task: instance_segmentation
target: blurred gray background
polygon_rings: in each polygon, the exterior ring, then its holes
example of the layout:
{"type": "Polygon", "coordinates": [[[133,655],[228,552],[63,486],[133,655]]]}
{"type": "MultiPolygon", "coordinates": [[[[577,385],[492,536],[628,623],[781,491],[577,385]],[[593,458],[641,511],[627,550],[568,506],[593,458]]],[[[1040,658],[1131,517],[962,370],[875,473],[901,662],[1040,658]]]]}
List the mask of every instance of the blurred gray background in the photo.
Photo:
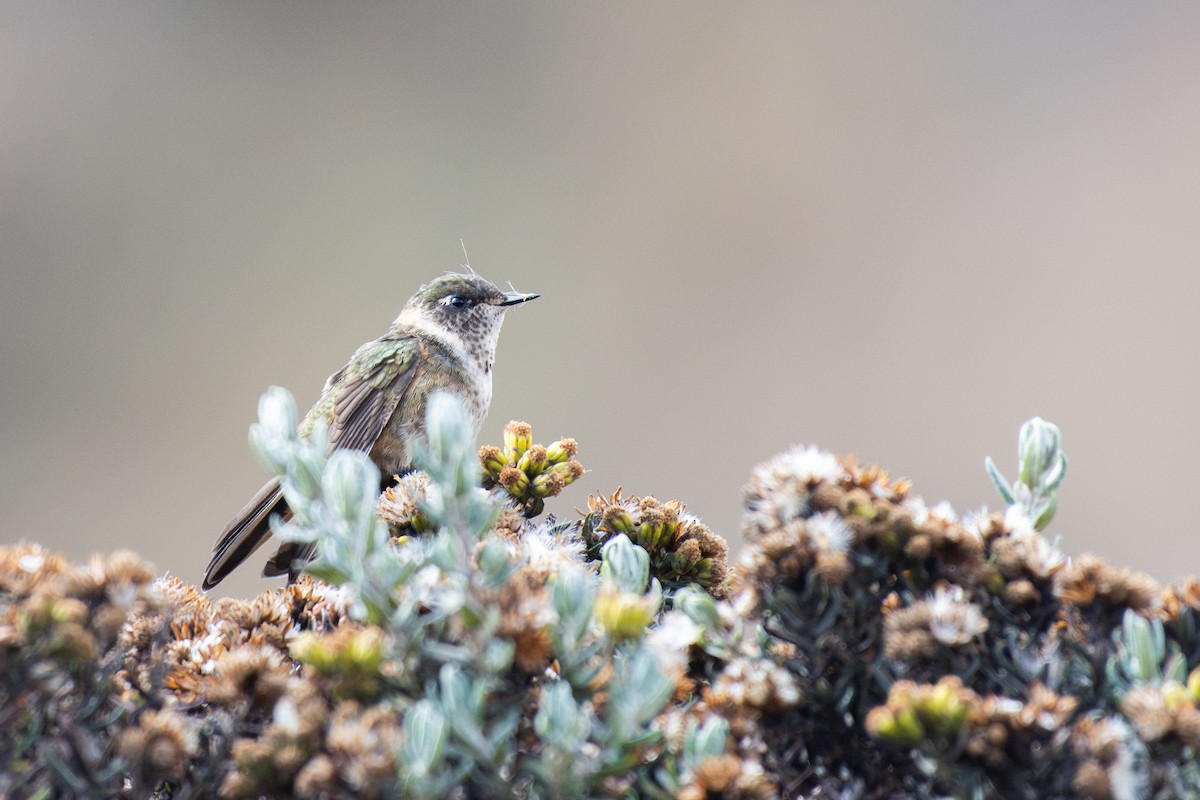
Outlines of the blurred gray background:
{"type": "MultiPolygon", "coordinates": [[[[75,557],[130,546],[164,570],[197,581],[217,533],[266,478],[245,444],[260,392],[271,383],[288,387],[305,408],[358,344],[382,333],[418,284],[462,262],[461,238],[477,271],[544,298],[510,313],[499,350],[494,402],[482,438],[496,443],[507,419],[526,419],[540,441],[574,435],[590,473],[549,507],[564,516],[597,488],[679,498],[721,533],[736,538],[740,488],[753,465],[798,441],[857,456],[911,478],[928,502],[946,498],[962,511],[998,502],[982,467],[988,453],[1012,474],[1018,425],[1036,413],[1060,424],[1071,465],[1054,526],[1069,553],[1091,551],[1167,580],[1200,571],[1188,509],[1196,497],[1200,328],[1200,6],[1185,3],[821,4],[450,3],[396,4],[31,2],[0,7],[0,543],[32,538],[75,557]]],[[[220,590],[245,594],[265,587],[259,557],[220,590]]]]}

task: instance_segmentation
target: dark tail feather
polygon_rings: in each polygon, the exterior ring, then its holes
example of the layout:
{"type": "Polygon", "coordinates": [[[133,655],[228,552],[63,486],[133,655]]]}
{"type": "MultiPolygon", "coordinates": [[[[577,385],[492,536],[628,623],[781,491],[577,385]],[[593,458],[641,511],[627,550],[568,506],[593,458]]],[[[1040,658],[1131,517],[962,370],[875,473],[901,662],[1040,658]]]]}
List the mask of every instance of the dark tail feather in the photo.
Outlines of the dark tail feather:
{"type": "Polygon", "coordinates": [[[291,515],[281,491],[279,478],[267,483],[259,492],[226,527],[214,547],[213,555],[206,569],[202,587],[207,590],[217,584],[264,543],[270,534],[269,519],[274,512],[286,518],[291,515]]]}
{"type": "Polygon", "coordinates": [[[267,577],[272,577],[287,574],[289,582],[295,582],[303,568],[305,563],[313,559],[316,553],[316,543],[284,542],[276,551],[264,566],[262,574],[267,577]]]}

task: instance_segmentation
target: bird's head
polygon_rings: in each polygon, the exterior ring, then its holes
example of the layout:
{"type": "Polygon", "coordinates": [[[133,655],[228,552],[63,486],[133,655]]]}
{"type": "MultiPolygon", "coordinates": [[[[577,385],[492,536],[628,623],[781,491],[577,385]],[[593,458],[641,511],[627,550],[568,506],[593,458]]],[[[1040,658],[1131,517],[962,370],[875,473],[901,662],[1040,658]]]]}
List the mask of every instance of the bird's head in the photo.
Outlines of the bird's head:
{"type": "Polygon", "coordinates": [[[408,301],[397,322],[425,330],[455,337],[467,351],[494,351],[504,314],[508,307],[537,298],[537,294],[505,292],[489,281],[475,274],[447,273],[422,286],[408,301]]]}

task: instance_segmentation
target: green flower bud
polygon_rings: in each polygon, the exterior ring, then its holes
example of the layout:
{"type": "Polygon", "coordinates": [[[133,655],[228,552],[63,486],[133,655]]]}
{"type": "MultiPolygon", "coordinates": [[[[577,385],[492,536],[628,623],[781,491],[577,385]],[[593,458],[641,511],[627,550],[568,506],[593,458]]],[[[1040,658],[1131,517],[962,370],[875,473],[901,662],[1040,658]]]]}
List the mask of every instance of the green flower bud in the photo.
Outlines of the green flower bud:
{"type": "Polygon", "coordinates": [[[523,499],[529,495],[530,479],[524,472],[514,466],[508,466],[500,473],[499,482],[514,498],[523,499]]]}
{"type": "Polygon", "coordinates": [[[498,478],[500,473],[509,463],[498,447],[488,445],[480,448],[479,455],[479,459],[485,474],[494,480],[498,478]]]}
{"type": "Polygon", "coordinates": [[[516,464],[517,468],[532,476],[540,473],[547,463],[546,452],[545,448],[540,445],[531,445],[520,457],[516,464]]]}
{"type": "Polygon", "coordinates": [[[957,686],[942,680],[932,688],[922,700],[918,707],[921,717],[929,722],[936,731],[948,734],[957,732],[966,720],[969,709],[960,696],[957,686]]]}
{"type": "Polygon", "coordinates": [[[515,463],[528,449],[532,443],[532,434],[531,427],[527,423],[512,421],[505,427],[503,436],[504,454],[510,462],[515,463]]]}
{"type": "Polygon", "coordinates": [[[636,535],[637,544],[648,550],[656,548],[657,543],[657,533],[654,525],[648,522],[642,522],[638,527],[636,535]]]}
{"type": "Polygon", "coordinates": [[[632,520],[628,514],[620,507],[609,507],[604,513],[602,523],[615,532],[632,535],[634,532],[634,525],[632,520]]]}
{"type": "Polygon", "coordinates": [[[916,712],[913,708],[902,708],[892,718],[892,732],[890,737],[885,735],[885,738],[889,738],[894,742],[906,744],[915,744],[923,740],[926,734],[916,712]]]}
{"type": "Polygon", "coordinates": [[[576,454],[578,449],[578,445],[574,439],[567,438],[563,438],[551,444],[547,449],[546,453],[547,459],[550,463],[555,464],[563,463],[573,458],[576,454]]]}

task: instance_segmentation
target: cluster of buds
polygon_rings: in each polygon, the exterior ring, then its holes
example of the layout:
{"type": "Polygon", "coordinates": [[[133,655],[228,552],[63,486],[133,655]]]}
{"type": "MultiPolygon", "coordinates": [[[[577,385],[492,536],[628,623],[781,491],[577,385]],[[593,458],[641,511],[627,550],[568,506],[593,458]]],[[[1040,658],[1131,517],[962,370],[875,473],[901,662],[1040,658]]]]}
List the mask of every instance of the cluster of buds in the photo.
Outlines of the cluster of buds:
{"type": "Polygon", "coordinates": [[[531,518],[543,512],[545,498],[557,495],[568,485],[584,474],[584,467],[574,459],[578,446],[574,439],[562,438],[547,446],[532,443],[531,425],[513,420],[504,428],[504,447],[483,446],[478,454],[483,471],[483,488],[502,487],[527,517],[531,518]]]}
{"type": "Polygon", "coordinates": [[[332,633],[321,635],[311,631],[300,634],[289,646],[290,655],[316,674],[332,680],[332,695],[338,699],[374,699],[380,690],[381,666],[385,657],[385,639],[382,629],[375,627],[360,628],[346,625],[335,629],[332,633]]]}
{"type": "Polygon", "coordinates": [[[664,503],[651,496],[623,498],[619,489],[610,496],[594,495],[588,498],[588,511],[582,524],[582,535],[590,556],[597,558],[601,547],[613,537],[624,535],[649,553],[652,575],[658,578],[666,588],[673,589],[695,582],[714,594],[721,594],[728,571],[726,542],[694,516],[686,514],[683,504],[675,499],[664,503]]]}
{"type": "Polygon", "coordinates": [[[901,746],[914,746],[934,741],[954,741],[963,732],[972,709],[980,704],[981,699],[974,691],[964,686],[959,676],[947,675],[936,684],[918,684],[909,680],[898,681],[890,688],[886,705],[875,707],[869,713],[866,720],[867,731],[873,736],[901,746]]]}

